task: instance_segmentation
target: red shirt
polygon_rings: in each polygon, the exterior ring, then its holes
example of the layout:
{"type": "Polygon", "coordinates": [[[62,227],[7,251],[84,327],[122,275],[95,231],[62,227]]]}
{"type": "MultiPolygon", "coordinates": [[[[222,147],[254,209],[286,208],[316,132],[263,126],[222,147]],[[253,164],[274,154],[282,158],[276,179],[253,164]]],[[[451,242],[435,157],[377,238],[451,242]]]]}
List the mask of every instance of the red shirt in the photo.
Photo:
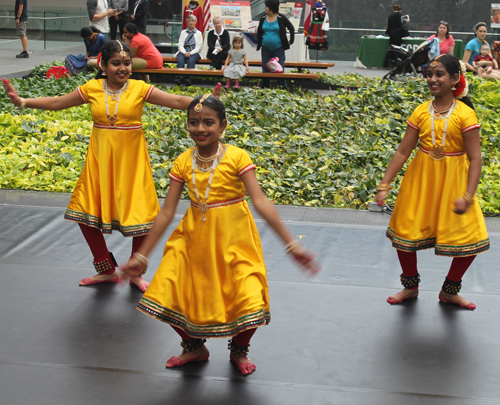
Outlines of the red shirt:
{"type": "Polygon", "coordinates": [[[147,36],[141,33],[137,33],[130,42],[129,46],[137,49],[136,57],[144,59],[147,61],[147,68],[152,69],[159,68],[163,68],[163,60],[162,56],[158,50],[147,36]]]}

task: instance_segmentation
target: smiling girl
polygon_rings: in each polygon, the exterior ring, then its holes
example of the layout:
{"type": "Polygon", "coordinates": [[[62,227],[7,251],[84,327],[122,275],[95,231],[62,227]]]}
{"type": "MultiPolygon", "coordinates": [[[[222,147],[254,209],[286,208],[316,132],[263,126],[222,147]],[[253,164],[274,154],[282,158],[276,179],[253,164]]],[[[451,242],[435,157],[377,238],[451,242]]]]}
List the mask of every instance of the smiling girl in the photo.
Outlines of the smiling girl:
{"type": "Polygon", "coordinates": [[[182,339],[183,354],[169,358],[166,367],[180,366],[189,362],[208,360],[209,352],[204,344],[206,338],[230,338],[230,359],[244,375],[255,371],[255,366],[247,357],[250,339],[258,327],[270,323],[267,278],[260,237],[248,205],[244,198],[245,189],[259,214],[286,244],[285,250],[306,270],[314,274],[319,270],[311,254],[296,241],[262,191],[255,175],[255,166],[246,152],[234,146],[221,143],[220,138],[227,125],[225,110],[221,101],[207,94],[192,101],[188,110],[188,130],[197,147],[189,149],[177,158],[170,173],[170,184],[164,205],[155,220],[151,232],[123,270],[128,275],[135,277],[147,268],[147,257],[173,219],[183,188],[187,185],[191,205],[178,227],[174,230],[166,244],[163,259],[147,292],[137,306],[140,311],[172,326],[182,339]]]}
{"type": "MultiPolygon", "coordinates": [[[[111,41],[105,44],[99,57],[99,71],[97,77],[70,93],[59,97],[21,98],[8,80],[3,79],[3,84],[12,102],[21,109],[25,107],[50,110],[61,110],[89,102],[94,123],[85,164],[65,214],[65,219],[78,223],[94,257],[93,264],[98,274],[80,281],[80,285],[89,285],[108,282],[117,282],[119,278],[115,270],[116,264],[114,257],[108,250],[103,234],[117,230],[127,237],[133,237],[132,252],[136,251],[151,227],[154,219],[159,210],[159,206],[151,170],[141,119],[145,102],[176,109],[186,110],[193,98],[165,93],[142,81],[131,80],[131,51],[126,45],[118,41],[111,41]]],[[[144,292],[149,285],[141,276],[131,278],[131,282],[144,292]]],[[[213,92],[218,95],[220,91],[220,83],[213,92]]]]}
{"type": "Polygon", "coordinates": [[[379,186],[375,199],[381,206],[391,188],[390,184],[410,156],[418,142],[419,149],[404,176],[387,232],[387,236],[395,247],[402,267],[401,283],[406,288],[386,300],[393,305],[417,297],[420,278],[417,268],[417,250],[434,248],[436,255],[453,257],[452,264],[439,295],[439,301],[455,304],[468,309],[475,309],[475,305],[459,295],[462,277],[478,253],[489,250],[489,241],[483,216],[475,194],[481,171],[481,154],[478,122],[470,100],[466,97],[468,89],[465,77],[465,67],[452,55],[446,54],[437,57],[430,63],[427,75],[427,84],[435,99],[417,107],[407,122],[407,130],[401,143],[395,153],[379,186]]]}

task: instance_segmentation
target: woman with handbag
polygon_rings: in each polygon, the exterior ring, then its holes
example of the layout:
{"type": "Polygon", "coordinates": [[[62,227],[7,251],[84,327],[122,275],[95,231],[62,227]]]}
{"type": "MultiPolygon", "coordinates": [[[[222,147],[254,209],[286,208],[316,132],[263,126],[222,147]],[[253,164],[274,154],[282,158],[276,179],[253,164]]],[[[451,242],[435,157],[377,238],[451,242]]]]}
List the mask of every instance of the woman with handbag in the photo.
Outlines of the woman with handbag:
{"type": "MultiPolygon", "coordinates": [[[[270,59],[277,57],[284,72],[285,64],[285,51],[290,49],[290,45],[294,43],[294,28],[290,21],[282,14],[278,13],[279,7],[279,0],[265,0],[265,14],[260,20],[257,32],[257,50],[261,49],[262,69],[262,73],[270,73],[266,65],[270,59]],[[288,40],[286,33],[287,29],[290,35],[290,40],[288,40]]],[[[270,79],[264,78],[262,81],[262,88],[270,87],[270,79]]],[[[286,81],[277,82],[286,87],[286,81]]]]}

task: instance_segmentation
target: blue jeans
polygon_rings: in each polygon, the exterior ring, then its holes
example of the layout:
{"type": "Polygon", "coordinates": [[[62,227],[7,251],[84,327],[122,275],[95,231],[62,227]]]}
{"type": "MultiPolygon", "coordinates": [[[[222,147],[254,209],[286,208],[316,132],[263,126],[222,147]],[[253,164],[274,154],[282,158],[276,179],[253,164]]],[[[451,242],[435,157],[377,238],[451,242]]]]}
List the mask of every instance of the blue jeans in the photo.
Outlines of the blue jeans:
{"type": "MultiPolygon", "coordinates": [[[[179,52],[177,56],[177,68],[184,68],[187,61],[187,68],[192,69],[196,68],[195,67],[196,62],[200,60],[202,55],[198,54],[200,53],[191,55],[189,58],[186,58],[185,55],[179,52]]],[[[191,79],[191,75],[185,78],[187,79],[191,79]]],[[[176,77],[182,79],[181,75],[176,77]]]]}
{"type": "MultiPolygon", "coordinates": [[[[272,51],[269,50],[263,46],[261,49],[262,72],[265,73],[271,72],[267,68],[266,64],[270,59],[274,57],[278,57],[279,63],[282,67],[284,72],[285,66],[285,50],[281,47],[272,51]]],[[[262,78],[262,88],[270,87],[270,78],[262,78]]],[[[278,80],[278,84],[282,85],[287,88],[286,80],[278,80]]]]}

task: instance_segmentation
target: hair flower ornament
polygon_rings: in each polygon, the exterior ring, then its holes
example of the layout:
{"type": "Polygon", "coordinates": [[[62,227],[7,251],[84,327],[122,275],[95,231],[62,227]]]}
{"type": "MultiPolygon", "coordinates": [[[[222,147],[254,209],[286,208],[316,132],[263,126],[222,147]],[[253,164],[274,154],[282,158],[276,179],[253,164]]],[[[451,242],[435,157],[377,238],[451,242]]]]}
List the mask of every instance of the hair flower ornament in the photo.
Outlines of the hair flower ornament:
{"type": "Polygon", "coordinates": [[[464,63],[460,60],[459,62],[460,64],[459,80],[455,85],[455,89],[453,92],[453,97],[457,99],[461,99],[468,95],[468,90],[468,81],[467,83],[465,72],[466,74],[466,67],[464,63]]]}

